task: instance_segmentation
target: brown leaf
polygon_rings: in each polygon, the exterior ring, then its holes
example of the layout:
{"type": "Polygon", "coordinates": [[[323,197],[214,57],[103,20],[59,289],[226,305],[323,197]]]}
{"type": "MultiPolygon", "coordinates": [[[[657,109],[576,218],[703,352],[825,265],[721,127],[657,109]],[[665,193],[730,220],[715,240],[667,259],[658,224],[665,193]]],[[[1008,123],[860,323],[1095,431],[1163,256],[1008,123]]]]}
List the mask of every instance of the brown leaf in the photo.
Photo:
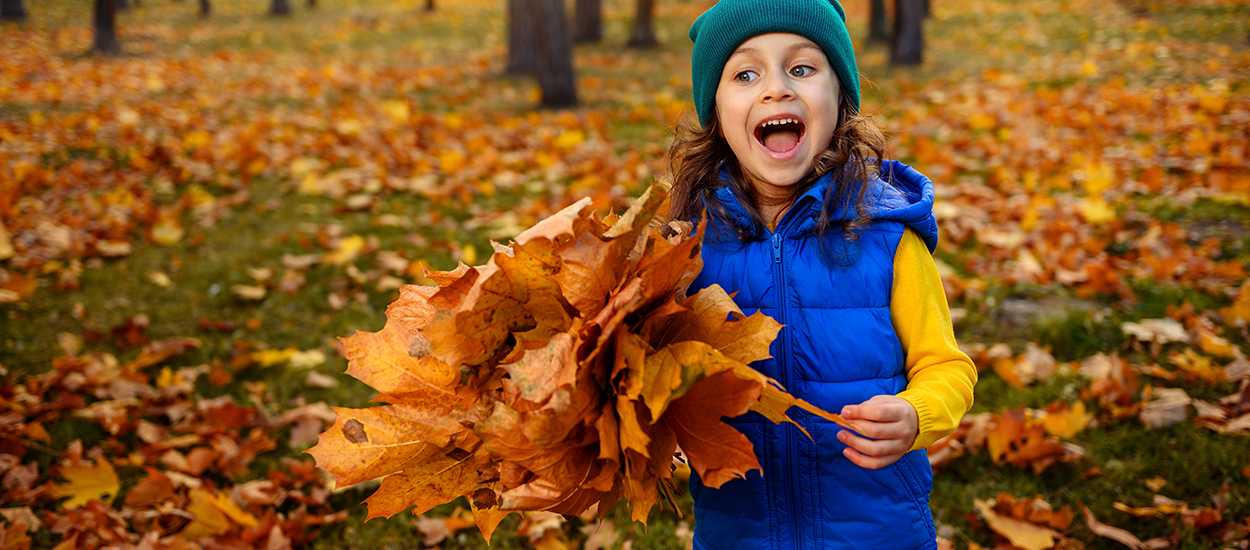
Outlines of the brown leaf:
{"type": "Polygon", "coordinates": [[[504,366],[521,391],[522,398],[535,403],[545,403],[558,388],[570,385],[576,382],[578,363],[574,347],[577,343],[575,336],[567,332],[554,335],[545,347],[528,351],[519,362],[504,366]]]}
{"type": "Polygon", "coordinates": [[[143,349],[138,357],[125,366],[130,370],[141,370],[160,363],[174,356],[201,345],[200,341],[195,338],[171,338],[147,344],[143,349]]]}
{"type": "Polygon", "coordinates": [[[398,472],[383,478],[380,488],[365,501],[369,512],[366,519],[377,517],[390,517],[412,506],[414,514],[422,514],[434,507],[466,494],[470,494],[482,484],[476,482],[481,466],[476,454],[468,453],[458,456],[434,445],[424,445],[398,472]]]}
{"type": "Polygon", "coordinates": [[[1132,534],[1127,531],[1099,522],[1092,514],[1087,507],[1081,505],[1082,510],[1085,517],[1087,526],[1095,535],[1114,540],[1136,550],[1145,550],[1153,548],[1164,548],[1167,546],[1148,545],[1132,534]]]}
{"type": "Polygon", "coordinates": [[[481,271],[478,279],[465,295],[460,307],[446,314],[437,316],[426,331],[436,357],[450,365],[478,365],[502,357],[512,351],[512,347],[540,347],[555,334],[569,329],[571,319],[559,287],[553,277],[561,270],[561,261],[556,253],[557,244],[545,238],[534,238],[523,245],[518,243],[512,246],[513,255],[495,254],[481,271]],[[511,337],[517,344],[508,344],[511,337]]]}
{"type": "Polygon", "coordinates": [[[1179,388],[1156,388],[1151,393],[1153,399],[1143,403],[1140,415],[1141,422],[1150,428],[1157,428],[1176,424],[1185,420],[1188,416],[1191,400],[1184,390],[1179,388]]]}
{"type": "Polygon", "coordinates": [[[140,507],[149,506],[175,497],[173,482],[170,478],[155,468],[146,467],[147,476],[139,481],[129,492],[124,501],[127,506],[140,507]]]}
{"type": "Polygon", "coordinates": [[[675,316],[668,324],[671,328],[663,334],[653,344],[658,348],[670,343],[692,340],[705,342],[727,357],[743,363],[748,363],[769,358],[769,346],[781,329],[781,325],[771,318],[759,312],[747,317],[743,313],[718,284],[702,290],[682,304],[689,308],[689,313],[675,316]]]}
{"type": "Polygon", "coordinates": [[[405,285],[400,288],[400,297],[389,305],[386,312],[388,323],[396,323],[403,332],[415,334],[427,327],[434,317],[437,310],[430,302],[430,298],[439,291],[439,287],[431,287],[415,285],[405,285]]]}
{"type": "Polygon", "coordinates": [[[760,468],[751,443],[742,433],[721,421],[722,417],[735,417],[745,413],[759,397],[763,385],[758,381],[739,378],[734,372],[728,371],[710,375],[701,380],[681,397],[673,401],[665,417],[676,437],[678,444],[690,459],[690,463],[707,486],[717,488],[734,478],[745,477],[747,471],[760,468]]]}

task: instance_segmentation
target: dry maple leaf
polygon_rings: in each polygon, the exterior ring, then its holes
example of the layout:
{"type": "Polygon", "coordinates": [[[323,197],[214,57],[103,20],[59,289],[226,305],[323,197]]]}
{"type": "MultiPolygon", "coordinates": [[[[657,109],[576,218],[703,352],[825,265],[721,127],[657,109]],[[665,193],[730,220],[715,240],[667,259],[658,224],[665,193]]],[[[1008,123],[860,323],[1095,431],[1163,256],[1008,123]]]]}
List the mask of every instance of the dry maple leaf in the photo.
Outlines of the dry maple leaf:
{"type": "Polygon", "coordinates": [[[1040,473],[1057,461],[1067,462],[1077,460],[1084,456],[1083,450],[1073,445],[1065,445],[1055,438],[1046,437],[1046,428],[1044,422],[1033,413],[1025,408],[1006,410],[992,417],[986,431],[986,445],[995,464],[1005,462],[1017,466],[1030,466],[1036,473],[1040,473]]]}
{"type": "Polygon", "coordinates": [[[110,501],[117,495],[120,488],[120,481],[111,463],[106,458],[99,458],[88,462],[84,460],[77,463],[62,466],[59,471],[61,476],[66,479],[68,483],[56,485],[50,492],[55,497],[71,497],[62,505],[66,508],[79,508],[93,500],[110,501]]]}
{"type": "Polygon", "coordinates": [[[463,495],[469,498],[479,528],[487,538],[509,511],[546,511],[575,516],[595,507],[603,512],[622,497],[630,503],[632,518],[642,521],[661,500],[673,503],[673,456],[679,446],[707,485],[715,487],[760,467],[750,441],[720,419],[755,410],[776,422],[791,421],[784,412],[795,405],[838,423],[842,419],[787,394],[748,364],[764,358],[781,325],[760,313],[746,316],[720,287],[714,286],[688,297],[685,290],[698,272],[701,237],[690,224],[660,225],[653,220],[666,204],[667,191],[653,185],[626,212],[601,219],[588,212],[589,200],[580,201],[522,232],[510,246],[499,245],[485,266],[426,274],[438,287],[405,286],[389,309],[383,330],[342,339],[350,374],[377,389],[383,406],[361,409],[336,408],[337,420],[308,452],[344,486],[382,477],[381,488],[368,499],[369,517],[389,516],[411,507],[416,515],[463,495]]]}
{"type": "Polygon", "coordinates": [[[1066,528],[1075,515],[1067,508],[1056,514],[1049,504],[1039,498],[1029,499],[1017,499],[1006,494],[999,494],[995,502],[974,500],[974,505],[981,514],[987,525],[996,533],[1006,538],[1012,546],[1026,550],[1042,550],[1054,547],[1056,539],[1063,539],[1062,534],[1057,530],[1066,528]]]}

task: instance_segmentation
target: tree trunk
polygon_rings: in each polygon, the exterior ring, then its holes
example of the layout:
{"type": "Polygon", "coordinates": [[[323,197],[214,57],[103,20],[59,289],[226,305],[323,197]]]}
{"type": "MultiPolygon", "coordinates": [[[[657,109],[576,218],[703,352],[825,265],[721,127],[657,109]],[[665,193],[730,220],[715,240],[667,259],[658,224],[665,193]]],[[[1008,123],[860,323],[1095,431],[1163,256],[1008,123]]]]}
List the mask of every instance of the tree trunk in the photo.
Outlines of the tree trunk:
{"type": "Polygon", "coordinates": [[[922,0],[922,6],[923,12],[922,10],[923,17],[927,19],[932,16],[931,7],[931,0],[922,0]]]}
{"type": "Polygon", "coordinates": [[[428,12],[433,12],[436,8],[435,4],[435,0],[426,0],[425,11],[428,12]]]}
{"type": "Polygon", "coordinates": [[[658,46],[654,23],[654,0],[637,0],[634,23],[630,38],[627,45],[631,47],[644,48],[658,46]]]}
{"type": "Polygon", "coordinates": [[[922,0],[896,0],[895,27],[891,47],[890,64],[895,65],[918,65],[922,63],[924,50],[922,0]]]}
{"type": "Polygon", "coordinates": [[[285,16],[290,15],[291,11],[290,5],[288,0],[272,0],[268,15],[277,16],[285,16]]]}
{"type": "Polygon", "coordinates": [[[22,0],[0,0],[0,18],[8,20],[19,20],[27,18],[28,15],[24,7],[22,0]]]}
{"type": "Polygon", "coordinates": [[[307,5],[305,6],[309,9],[315,9],[317,6],[317,0],[307,0],[307,5]]]}
{"type": "Polygon", "coordinates": [[[551,108],[570,107],[577,104],[577,98],[572,60],[572,50],[566,26],[566,14],[563,0],[538,0],[536,13],[537,23],[537,36],[542,37],[537,43],[538,77],[542,97],[541,106],[551,108]]]}
{"type": "Polygon", "coordinates": [[[124,11],[129,9],[130,7],[128,0],[116,0],[116,11],[124,11]]]}
{"type": "Polygon", "coordinates": [[[110,55],[116,55],[121,53],[121,48],[116,33],[116,0],[94,0],[94,39],[92,51],[110,55]]]}
{"type": "Polygon", "coordinates": [[[883,43],[889,41],[887,26],[887,22],[885,0],[870,0],[870,20],[869,27],[868,42],[874,42],[883,43]]]}
{"type": "Polygon", "coordinates": [[[537,0],[508,0],[508,56],[505,74],[512,75],[534,75],[538,72],[537,49],[536,12],[537,0]]]}
{"type": "Polygon", "coordinates": [[[575,9],[574,32],[574,43],[596,43],[602,40],[603,36],[602,7],[602,0],[576,0],[575,9]]]}
{"type": "Polygon", "coordinates": [[[210,0],[200,0],[200,9],[199,16],[202,18],[208,18],[211,14],[211,5],[210,0]]]}

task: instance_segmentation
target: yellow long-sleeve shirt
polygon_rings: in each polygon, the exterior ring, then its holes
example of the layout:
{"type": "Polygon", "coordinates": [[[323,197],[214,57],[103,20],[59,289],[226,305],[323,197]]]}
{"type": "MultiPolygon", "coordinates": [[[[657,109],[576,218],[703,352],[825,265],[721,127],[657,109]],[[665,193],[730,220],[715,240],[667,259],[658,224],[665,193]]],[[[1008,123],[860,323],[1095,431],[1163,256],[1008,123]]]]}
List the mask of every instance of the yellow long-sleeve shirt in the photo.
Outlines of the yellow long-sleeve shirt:
{"type": "Polygon", "coordinates": [[[912,449],[923,449],[956,429],[962,417],[973,404],[973,388],[978,378],[977,369],[969,357],[960,350],[954,336],[952,323],[942,283],[931,255],[921,238],[912,229],[907,229],[898,246],[894,259],[894,276],[890,309],[894,327],[904,351],[908,381],[907,388],[899,396],[913,405],[917,412],[919,421],[918,435],[912,449]]]}

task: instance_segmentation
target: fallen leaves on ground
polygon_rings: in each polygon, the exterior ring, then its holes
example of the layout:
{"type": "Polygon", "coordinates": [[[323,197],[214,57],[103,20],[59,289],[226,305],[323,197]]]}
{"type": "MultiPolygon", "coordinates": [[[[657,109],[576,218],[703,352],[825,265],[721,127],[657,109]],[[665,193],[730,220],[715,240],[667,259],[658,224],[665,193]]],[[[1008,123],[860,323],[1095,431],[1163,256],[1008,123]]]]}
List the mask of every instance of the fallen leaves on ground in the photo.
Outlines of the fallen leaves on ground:
{"type": "Polygon", "coordinates": [[[1042,550],[1054,547],[1056,543],[1064,538],[1062,531],[1067,529],[1074,518],[1073,512],[1066,507],[1056,512],[1050,504],[1038,497],[1030,499],[1018,499],[1001,492],[993,502],[978,500],[974,503],[983,520],[992,531],[1004,538],[1014,547],[1026,550],[1042,550]]]}
{"type": "MultiPolygon", "coordinates": [[[[48,528],[68,549],[134,545],[160,549],[198,548],[219,545],[302,545],[311,539],[321,526],[347,517],[329,507],[330,481],[309,462],[287,457],[263,479],[240,481],[256,457],[277,447],[272,433],[295,419],[271,418],[255,404],[238,404],[228,395],[210,399],[192,395],[194,383],[210,370],[208,365],[173,369],[159,365],[199,345],[192,339],[167,339],[146,344],[135,360],[123,364],[111,355],[95,352],[77,356],[79,342],[65,338],[66,354],[54,362],[54,370],[16,383],[8,375],[0,389],[0,453],[6,504],[25,511],[39,510],[41,515],[6,513],[6,543],[15,548],[28,548],[15,524],[33,530],[48,528]],[[46,429],[67,414],[99,426],[110,437],[99,441],[71,443],[60,461],[46,470],[25,451],[29,445],[39,450],[50,439],[46,429]],[[154,379],[144,371],[155,367],[159,373],[154,379]]],[[[328,419],[313,407],[295,418],[315,417],[317,432],[328,419]]]]}
{"type": "MultiPolygon", "coordinates": [[[[463,15],[451,8],[424,20],[384,10],[392,31],[351,21],[285,51],[256,42],[273,39],[269,23],[203,21],[191,26],[121,20],[123,40],[143,53],[109,61],[78,54],[90,47],[90,31],[78,23],[8,27],[2,38],[0,134],[0,307],[39,311],[43,299],[113,292],[92,283],[95,270],[138,260],[153,246],[178,253],[176,262],[130,274],[143,289],[195,294],[177,268],[243,213],[273,214],[300,200],[324,218],[272,236],[270,244],[290,246],[207,291],[256,312],[235,318],[212,312],[194,320],[200,339],[150,335],[148,316],[109,301],[110,323],[42,337],[59,340],[65,356],[33,364],[10,340],[0,393],[0,468],[6,493],[2,547],[60,538],[79,547],[301,546],[323,522],[339,519],[324,502],[330,486],[308,463],[285,456],[253,480],[241,478],[258,456],[310,445],[335,416],[324,403],[267,403],[264,386],[238,391],[234,375],[252,369],[296,369],[309,388],[333,387],[338,380],[308,368],[339,359],[309,346],[252,344],[238,335],[276,330],[265,309],[318,289],[318,271],[335,273],[329,292],[315,297],[329,316],[392,298],[403,283],[423,279],[435,253],[474,262],[489,249],[463,235],[505,238],[585,196],[597,211],[623,207],[663,165],[664,128],[690,107],[681,69],[659,85],[621,76],[685,64],[688,55],[668,48],[647,56],[579,49],[579,89],[587,108],[527,113],[525,87],[498,79],[500,51],[423,35],[428,22],[463,15]],[[339,46],[389,36],[405,36],[386,56],[339,46]],[[64,425],[89,425],[105,436],[66,448],[64,425]],[[113,469],[120,490],[100,474],[83,483],[84,468],[113,469]],[[224,531],[193,541],[184,536],[190,531],[224,531]],[[348,224],[349,216],[368,216],[367,226],[348,224]],[[403,241],[378,238],[385,231],[403,234],[403,241]]],[[[1075,444],[1115,425],[1145,430],[1200,429],[1208,437],[1244,438],[1250,430],[1250,365],[1243,356],[1250,303],[1245,261],[1248,101],[1243,84],[1250,53],[1208,32],[1246,33],[1238,16],[1201,31],[1170,24],[1167,11],[1226,9],[1220,2],[1011,2],[934,3],[932,54],[978,51],[978,63],[930,81],[893,70],[877,79],[889,101],[880,106],[896,157],[912,161],[936,182],[943,283],[959,320],[1032,328],[1051,311],[1029,307],[1009,315],[1003,295],[1028,306],[1060,295],[1061,314],[1079,309],[1095,326],[1110,314],[1126,343],[1069,362],[1053,341],[966,342],[979,367],[1026,392],[1063,379],[1063,398],[1035,410],[1013,406],[968,416],[955,434],[929,449],[938,470],[985,449],[1005,472],[1054,473],[1054,464],[1079,454],[1075,444]],[[1185,305],[1160,314],[1145,289],[1184,292],[1185,305]],[[985,32],[940,38],[971,15],[985,32]]],[[[553,385],[522,367],[526,359],[568,351],[525,347],[543,340],[538,333],[521,336],[509,378],[553,385]]],[[[1178,522],[1185,504],[1146,500],[1121,504],[1135,516],[1178,522]]],[[[1201,536],[1233,545],[1249,537],[1234,516],[1209,525],[1201,536]]],[[[691,22],[704,5],[661,2],[660,14],[691,22]]],[[[653,444],[620,427],[621,457],[653,444]]],[[[599,414],[644,423],[652,409],[644,405],[599,414]]],[[[525,529],[546,546],[583,534],[525,529]]],[[[598,300],[590,293],[565,299],[578,318],[598,300]]],[[[1090,515],[1090,532],[1138,544],[1090,515]]],[[[663,412],[671,415],[700,396],[688,389],[663,412]]],[[[1106,465],[1095,457],[1072,462],[1092,477],[1106,465]]],[[[866,71],[880,70],[877,48],[860,51],[866,71]]],[[[866,4],[848,3],[848,21],[867,21],[866,4]]],[[[1203,504],[1192,524],[1204,524],[1218,506],[1203,504]]],[[[492,342],[464,343],[458,354],[474,354],[492,342]]],[[[1120,511],[1094,510],[1110,524],[1121,524],[1120,511]]],[[[577,341],[571,323],[560,339],[572,349],[577,341]]],[[[81,303],[56,315],[85,318],[81,303]]],[[[1250,479],[1250,461],[1230,472],[1250,479]]]]}

